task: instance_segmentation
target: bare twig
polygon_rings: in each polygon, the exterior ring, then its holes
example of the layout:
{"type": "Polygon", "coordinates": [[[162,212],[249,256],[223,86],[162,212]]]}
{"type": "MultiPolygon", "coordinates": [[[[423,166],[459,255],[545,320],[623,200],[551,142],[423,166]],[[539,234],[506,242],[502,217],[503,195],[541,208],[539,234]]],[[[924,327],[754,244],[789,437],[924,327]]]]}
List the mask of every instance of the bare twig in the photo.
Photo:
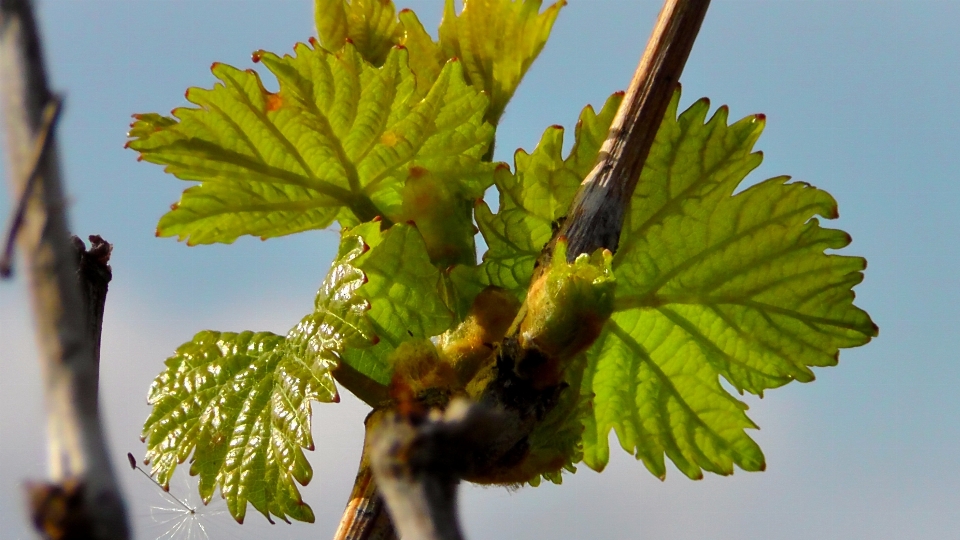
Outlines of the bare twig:
{"type": "MultiPolygon", "coordinates": [[[[108,291],[108,285],[112,278],[112,271],[109,262],[113,246],[98,235],[90,235],[88,238],[91,244],[88,251],[80,238],[73,236],[72,241],[76,256],[77,266],[77,280],[83,300],[87,334],[94,348],[94,359],[96,372],[99,376],[100,352],[101,338],[106,296],[108,291]]],[[[98,375],[95,381],[95,396],[99,396],[98,375]]]]}
{"type": "MultiPolygon", "coordinates": [[[[404,540],[458,540],[462,537],[455,516],[456,485],[460,478],[481,478],[516,464],[528,450],[527,439],[533,429],[556,404],[566,384],[546,385],[536,379],[535,372],[546,359],[541,351],[528,348],[518,334],[520,325],[516,323],[499,347],[492,377],[480,396],[478,405],[450,404],[443,415],[431,415],[426,419],[379,410],[369,418],[383,417],[380,425],[368,426],[368,445],[377,485],[404,540]]],[[[708,7],[710,0],[667,0],[595,167],[582,184],[565,222],[545,249],[538,266],[544,268],[559,237],[567,238],[569,260],[601,248],[616,250],[628,203],[708,7]]],[[[519,319],[538,315],[524,306],[519,319]]]]}
{"type": "Polygon", "coordinates": [[[606,140],[601,149],[598,162],[583,182],[565,222],[557,236],[565,236],[568,241],[568,260],[573,261],[580,253],[590,253],[600,248],[616,251],[626,209],[654,140],[708,8],[710,0],[666,0],[656,25],[606,140]]]}
{"type": "MultiPolygon", "coordinates": [[[[97,369],[92,341],[87,333],[84,304],[76,279],[76,258],[67,229],[55,142],[52,135],[38,164],[35,183],[28,198],[27,207],[17,239],[31,292],[41,363],[47,413],[49,479],[55,484],[32,489],[38,527],[49,538],[127,539],[129,534],[123,503],[111,465],[98,413],[96,395],[97,369]],[[71,513],[57,523],[53,522],[65,500],[71,513]]],[[[0,87],[11,185],[15,201],[25,194],[31,167],[30,157],[43,130],[43,111],[52,98],[44,70],[39,38],[30,2],[26,0],[0,0],[0,87]]]]}
{"type": "Polygon", "coordinates": [[[13,266],[13,256],[16,237],[22,225],[33,186],[38,175],[38,168],[53,138],[50,136],[62,109],[62,99],[54,95],[43,111],[41,129],[37,136],[29,163],[30,165],[29,172],[26,177],[25,186],[18,202],[7,230],[3,252],[0,258],[0,278],[8,278],[12,276],[13,266]]]}

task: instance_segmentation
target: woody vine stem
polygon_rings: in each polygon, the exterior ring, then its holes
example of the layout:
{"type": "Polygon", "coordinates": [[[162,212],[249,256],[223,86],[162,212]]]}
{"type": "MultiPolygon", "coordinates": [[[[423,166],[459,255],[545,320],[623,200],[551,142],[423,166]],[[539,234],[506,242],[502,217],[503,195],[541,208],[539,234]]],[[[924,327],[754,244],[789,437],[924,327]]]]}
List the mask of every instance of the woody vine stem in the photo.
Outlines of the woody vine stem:
{"type": "MultiPolygon", "coordinates": [[[[58,99],[49,91],[36,24],[30,0],[0,0],[0,89],[10,181],[15,200],[22,200],[22,218],[15,218],[9,236],[16,237],[31,294],[43,382],[47,424],[48,464],[49,483],[28,486],[33,521],[46,538],[88,538],[98,540],[124,540],[130,536],[123,501],[111,466],[97,403],[99,323],[94,315],[88,315],[85,294],[77,284],[78,254],[67,228],[63,187],[60,177],[57,150],[53,131],[58,99]],[[90,322],[95,328],[97,336],[90,335],[90,322]]],[[[100,247],[104,266],[110,247],[100,247]]],[[[96,301],[102,308],[102,293],[96,301]]]]}
{"type": "MultiPolygon", "coordinates": [[[[396,528],[402,538],[424,540],[460,540],[463,536],[456,518],[456,490],[460,477],[497,460],[529,434],[536,420],[550,410],[563,388],[534,389],[524,377],[522,360],[527,352],[519,343],[516,327],[501,342],[497,360],[497,377],[475,404],[456,399],[442,412],[412,408],[403,412],[390,411],[379,422],[370,422],[365,451],[370,452],[373,474],[396,528]]],[[[567,261],[599,249],[616,250],[627,205],[709,5],[709,0],[667,0],[593,170],[582,183],[564,225],[556,232],[538,260],[538,269],[546,268],[558,239],[564,236],[568,242],[567,261]]],[[[358,539],[366,536],[359,534],[347,537],[358,539]]]]}

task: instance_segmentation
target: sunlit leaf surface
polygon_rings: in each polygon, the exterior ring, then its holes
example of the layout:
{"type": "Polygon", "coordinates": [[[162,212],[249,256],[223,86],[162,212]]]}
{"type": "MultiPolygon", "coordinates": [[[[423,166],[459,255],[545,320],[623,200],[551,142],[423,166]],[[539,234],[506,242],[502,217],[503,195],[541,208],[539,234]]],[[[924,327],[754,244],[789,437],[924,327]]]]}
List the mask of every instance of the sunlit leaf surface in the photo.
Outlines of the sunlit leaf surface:
{"type": "Polygon", "coordinates": [[[750,472],[764,469],[764,455],[743,429],[756,427],[745,414],[746,406],[720,386],[721,376],[736,388],[758,394],[794,380],[812,381],[811,367],[836,365],[839,349],[865,344],[878,331],[866,313],[854,306],[851,288],[862,280],[863,258],[824,253],[845,247],[851,240],[843,231],[822,228],[818,218],[837,218],[836,202],[826,192],[783,177],[766,180],[734,194],[744,177],[761,162],[761,155],[751,151],[764,126],[763,116],[751,116],[727,126],[727,109],[723,106],[705,123],[709,102],[701,99],[676,119],[679,92],[670,106],[638,184],[614,263],[617,286],[616,311],[590,354],[582,391],[595,393],[593,414],[586,417],[585,463],[598,470],[608,462],[607,434],[614,429],[624,449],[636,455],[657,477],[665,475],[664,454],[690,478],[700,478],[703,469],[720,474],[732,474],[734,464],[750,472]]]}
{"type": "Polygon", "coordinates": [[[177,108],[169,118],[154,114],[137,115],[131,130],[129,147],[139,152],[143,160],[165,165],[167,171],[184,180],[201,182],[185,191],[180,201],[160,220],[157,233],[162,236],[175,236],[192,244],[231,242],[241,235],[272,237],[329,226],[335,219],[348,226],[378,217],[402,218],[402,191],[408,176],[426,173],[450,183],[449,188],[467,197],[491,184],[493,164],[479,162],[492,140],[493,128],[482,121],[488,99],[464,82],[460,62],[448,61],[425,96],[417,96],[405,49],[392,49],[381,67],[370,65],[349,43],[335,53],[298,43],[294,56],[281,57],[262,51],[254,55],[279,79],[279,93],[266,91],[257,73],[215,63],[212,71],[220,81],[212,90],[191,88],[186,98],[198,107],[177,108]]]}

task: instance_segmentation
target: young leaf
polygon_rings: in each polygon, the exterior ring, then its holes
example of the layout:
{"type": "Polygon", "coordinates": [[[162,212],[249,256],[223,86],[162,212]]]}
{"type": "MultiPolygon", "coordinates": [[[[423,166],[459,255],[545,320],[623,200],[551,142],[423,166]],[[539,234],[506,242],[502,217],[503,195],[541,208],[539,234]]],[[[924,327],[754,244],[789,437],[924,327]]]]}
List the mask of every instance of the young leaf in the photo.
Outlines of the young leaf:
{"type": "Polygon", "coordinates": [[[315,21],[321,45],[330,52],[339,50],[348,40],[354,44],[361,55],[369,62],[378,66],[383,63],[391,48],[397,44],[401,36],[402,28],[398,26],[394,3],[390,0],[315,0],[315,21]]]}
{"type": "Polygon", "coordinates": [[[444,53],[442,49],[426,31],[414,12],[409,9],[404,9],[398,14],[403,30],[403,36],[400,43],[408,50],[408,61],[417,81],[417,91],[424,95],[439,75],[442,67],[449,58],[444,53]]]}
{"type": "Polygon", "coordinates": [[[375,345],[379,338],[367,316],[371,304],[356,292],[367,280],[364,272],[355,266],[355,261],[371,248],[364,241],[366,231],[379,234],[379,223],[371,222],[346,231],[342,235],[337,257],[334,261],[316,296],[314,312],[306,316],[288,334],[288,352],[307,363],[325,360],[332,354],[341,357],[346,349],[361,349],[375,345]]]}
{"type": "Polygon", "coordinates": [[[758,393],[793,381],[812,381],[811,367],[836,365],[839,348],[860,346],[878,333],[868,314],[854,306],[851,288],[862,280],[863,258],[825,254],[823,250],[844,248],[851,240],[845,232],[821,228],[817,217],[837,218],[836,202],[824,191],[782,177],[770,179],[733,194],[745,176],[761,162],[761,154],[751,152],[765,121],[759,114],[727,126],[727,109],[723,107],[704,124],[709,103],[702,99],[675,120],[679,92],[674,97],[641,175],[613,265],[618,287],[615,313],[590,352],[583,393],[595,393],[593,414],[585,419],[584,450],[587,465],[602,470],[608,459],[607,434],[614,428],[623,447],[640,458],[654,475],[665,476],[664,453],[689,477],[700,478],[703,469],[720,474],[732,474],[734,465],[752,471],[764,469],[764,455],[743,429],[756,427],[744,413],[746,406],[722,389],[720,375],[738,389],[758,393]]]}
{"type": "Polygon", "coordinates": [[[431,262],[423,238],[415,227],[403,224],[396,225],[381,233],[374,223],[354,229],[369,247],[368,251],[352,263],[369,281],[356,291],[371,307],[367,316],[380,341],[375,347],[361,349],[349,348],[344,351],[343,359],[359,372],[382,384],[388,384],[392,373],[389,355],[405,341],[429,338],[445,331],[454,324],[454,316],[440,294],[441,274],[431,262]]]}
{"type": "Polygon", "coordinates": [[[467,194],[491,183],[493,164],[480,162],[492,139],[493,128],[482,120],[488,99],[464,82],[460,62],[447,63],[425,97],[417,97],[405,50],[393,49],[379,69],[365,62],[350,43],[337,53],[298,43],[293,57],[261,52],[255,54],[280,81],[279,93],[266,92],[257,74],[216,63],[211,70],[222,81],[211,90],[189,89],[186,98],[200,108],[178,108],[171,119],[154,114],[136,115],[128,145],[148,161],[165,165],[167,171],[182,179],[202,182],[184,192],[180,202],[159,221],[157,235],[187,239],[189,244],[231,242],[245,233],[266,238],[327,226],[335,219],[348,226],[380,215],[391,219],[401,213],[401,192],[410,169],[424,170],[460,185],[467,194]]]}
{"type": "MultiPolygon", "coordinates": [[[[559,484],[561,469],[575,470],[573,464],[581,460],[582,414],[589,414],[590,394],[580,394],[585,364],[584,352],[597,337],[612,312],[616,285],[610,266],[612,254],[607,250],[599,250],[590,256],[581,253],[572,264],[567,262],[565,239],[559,239],[548,267],[531,287],[524,308],[527,312],[520,321],[517,333],[520,346],[536,353],[517,366],[516,370],[526,377],[534,387],[545,388],[563,384],[566,388],[561,394],[558,403],[535,428],[528,439],[528,452],[520,463],[507,469],[491,480],[499,483],[528,482],[537,485],[541,475],[559,484]]],[[[468,395],[473,389],[467,386],[468,395]]]]}
{"type": "Polygon", "coordinates": [[[286,521],[287,517],[311,523],[314,519],[313,511],[302,500],[294,480],[304,486],[312,479],[312,470],[301,448],[314,449],[310,427],[311,401],[331,402],[340,400],[328,370],[337,360],[332,354],[320,354],[308,362],[286,352],[286,338],[266,332],[225,333],[204,331],[177,349],[176,354],[166,361],[166,370],[158,376],[150,388],[148,399],[154,410],[144,424],[143,435],[148,447],[147,456],[160,483],[167,486],[176,466],[192,455],[190,473],[200,477],[199,488],[204,502],[211,500],[218,484],[233,518],[242,523],[248,501],[269,520],[271,514],[286,521]]]}
{"type": "Polygon", "coordinates": [[[478,202],[475,210],[477,223],[489,247],[480,269],[489,283],[514,292],[520,299],[526,294],[536,259],[553,233],[553,228],[565,215],[581,182],[593,167],[599,151],[623,97],[622,92],[610,96],[598,115],[590,105],[584,109],[576,126],[574,146],[565,161],[561,156],[564,130],[559,126],[548,127],[534,152],[530,155],[519,149],[515,155],[516,174],[512,174],[503,168],[497,171],[496,184],[500,194],[500,209],[494,215],[483,201],[478,202]]]}
{"type": "Polygon", "coordinates": [[[565,0],[558,1],[540,13],[542,0],[464,0],[462,12],[457,16],[453,0],[446,0],[444,15],[439,30],[440,44],[447,57],[455,57],[462,60],[470,83],[486,91],[491,98],[490,108],[486,117],[489,122],[496,125],[522,78],[544,46],[560,9],[566,4],[565,0]]]}
{"type": "Polygon", "coordinates": [[[379,340],[369,317],[370,302],[356,292],[368,279],[355,263],[372,248],[363,241],[368,237],[375,246],[382,244],[378,223],[369,223],[344,232],[338,254],[316,297],[315,310],[290,331],[286,338],[270,334],[200,332],[192,342],[182,345],[152,386],[149,399],[154,408],[143,429],[150,459],[161,483],[167,483],[177,465],[193,453],[191,473],[201,474],[200,493],[208,501],[218,483],[234,517],[242,521],[248,501],[264,514],[310,521],[313,515],[300,499],[292,478],[305,485],[312,473],[299,448],[313,448],[310,427],[310,401],[338,401],[338,396],[330,372],[349,351],[372,347],[379,340]],[[228,461],[235,447],[247,450],[245,460],[228,461]],[[255,434],[259,445],[248,442],[255,434]]]}

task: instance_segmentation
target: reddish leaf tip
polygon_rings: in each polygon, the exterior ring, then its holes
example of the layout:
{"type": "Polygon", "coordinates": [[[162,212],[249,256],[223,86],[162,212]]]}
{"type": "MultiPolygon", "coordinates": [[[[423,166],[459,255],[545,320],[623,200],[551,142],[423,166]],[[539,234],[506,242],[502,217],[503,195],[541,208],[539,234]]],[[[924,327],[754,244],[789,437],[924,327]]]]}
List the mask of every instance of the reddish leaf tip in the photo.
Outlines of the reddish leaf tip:
{"type": "Polygon", "coordinates": [[[376,335],[375,334],[371,340],[371,344],[374,345],[375,345],[379,344],[380,340],[379,336],[376,335]]]}
{"type": "Polygon", "coordinates": [[[262,58],[263,52],[262,50],[258,50],[254,52],[253,52],[251,56],[251,58],[254,63],[258,63],[260,62],[262,58]]]}
{"type": "MultiPolygon", "coordinates": [[[[341,399],[339,393],[340,392],[336,392],[332,398],[332,402],[335,403],[340,403],[341,399]]],[[[312,443],[310,446],[311,446],[310,450],[313,450],[312,445],[313,447],[312,443]]]]}
{"type": "Polygon", "coordinates": [[[354,42],[351,38],[347,37],[346,39],[345,37],[345,43],[354,44],[354,42]]]}
{"type": "Polygon", "coordinates": [[[212,71],[218,68],[221,64],[221,62],[216,61],[212,63],[210,69],[212,71]]]}
{"type": "Polygon", "coordinates": [[[399,50],[406,50],[407,48],[402,44],[398,44],[394,46],[394,49],[399,50]]]}
{"type": "Polygon", "coordinates": [[[504,170],[509,171],[510,167],[507,163],[503,162],[499,162],[501,163],[498,163],[495,170],[500,171],[500,170],[504,170]]]}
{"type": "Polygon", "coordinates": [[[757,121],[764,122],[766,119],[766,115],[763,113],[759,113],[755,115],[755,120],[757,121]]]}
{"type": "Polygon", "coordinates": [[[123,146],[124,149],[128,149],[129,148],[132,141],[127,141],[123,146]]]}
{"type": "Polygon", "coordinates": [[[413,166],[409,168],[408,173],[411,178],[419,179],[427,175],[429,171],[425,168],[420,166],[413,166]]]}
{"type": "Polygon", "coordinates": [[[137,159],[135,159],[139,162],[142,162],[144,158],[143,159],[143,154],[139,154],[141,155],[138,155],[137,159]]]}
{"type": "Polygon", "coordinates": [[[404,8],[399,11],[398,15],[408,13],[413,11],[409,8],[404,8]]]}
{"type": "Polygon", "coordinates": [[[551,128],[557,130],[561,130],[561,132],[564,128],[563,126],[558,124],[555,124],[551,126],[551,128]]]}
{"type": "Polygon", "coordinates": [[[312,37],[312,35],[308,40],[308,42],[311,46],[316,47],[317,47],[319,42],[318,41],[316,37],[312,37]]]}
{"type": "Polygon", "coordinates": [[[372,220],[372,222],[381,222],[382,220],[382,216],[376,215],[372,220]]]}
{"type": "Polygon", "coordinates": [[[159,237],[161,236],[161,232],[158,227],[158,229],[155,230],[155,237],[159,237]]]}
{"type": "Polygon", "coordinates": [[[178,209],[180,205],[179,202],[175,202],[170,205],[170,210],[173,211],[177,210],[178,209]]]}
{"type": "Polygon", "coordinates": [[[626,92],[622,90],[616,92],[615,91],[613,95],[620,97],[626,96],[625,95],[626,92]]]}

